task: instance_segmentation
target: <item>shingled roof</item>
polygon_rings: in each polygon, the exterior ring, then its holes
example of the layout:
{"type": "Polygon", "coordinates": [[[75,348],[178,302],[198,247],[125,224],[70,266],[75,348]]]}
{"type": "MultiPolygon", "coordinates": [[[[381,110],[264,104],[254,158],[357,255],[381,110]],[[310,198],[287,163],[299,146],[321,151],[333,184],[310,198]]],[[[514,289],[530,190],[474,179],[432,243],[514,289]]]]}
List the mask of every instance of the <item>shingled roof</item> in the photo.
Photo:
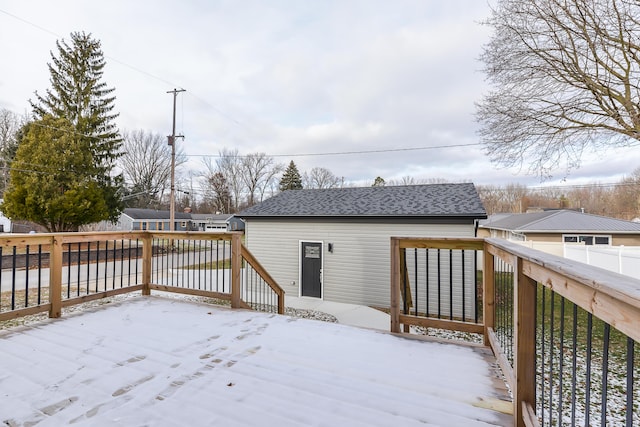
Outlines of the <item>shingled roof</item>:
{"type": "Polygon", "coordinates": [[[268,217],[411,217],[417,218],[430,217],[449,217],[486,218],[486,213],[475,187],[472,183],[462,183],[460,184],[439,184],[379,187],[323,189],[288,190],[249,208],[236,215],[243,218],[268,217]]]}
{"type": "MultiPolygon", "coordinates": [[[[134,208],[125,208],[123,213],[133,219],[138,220],[170,220],[170,211],[148,209],[134,208]]],[[[191,219],[191,215],[188,213],[178,212],[174,212],[174,219],[191,219]]]]}
{"type": "Polygon", "coordinates": [[[553,210],[542,212],[519,214],[498,217],[494,220],[490,218],[479,226],[486,228],[526,233],[570,232],[611,233],[631,233],[636,234],[640,233],[640,223],[622,220],[568,210],[553,210]]]}

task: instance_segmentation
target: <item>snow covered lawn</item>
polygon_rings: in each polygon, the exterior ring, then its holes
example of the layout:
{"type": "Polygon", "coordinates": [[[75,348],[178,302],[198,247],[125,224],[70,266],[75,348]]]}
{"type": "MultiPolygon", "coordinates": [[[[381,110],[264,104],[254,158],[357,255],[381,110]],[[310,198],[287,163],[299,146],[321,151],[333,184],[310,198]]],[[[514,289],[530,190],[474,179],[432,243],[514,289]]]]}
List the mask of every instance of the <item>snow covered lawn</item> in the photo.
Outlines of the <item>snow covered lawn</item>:
{"type": "Polygon", "coordinates": [[[394,426],[432,425],[451,426],[504,425],[510,418],[482,407],[482,403],[495,398],[491,368],[481,353],[469,347],[406,339],[379,332],[336,324],[241,310],[233,310],[171,298],[142,296],[88,311],[0,333],[0,425],[19,426],[269,426],[394,426]]]}

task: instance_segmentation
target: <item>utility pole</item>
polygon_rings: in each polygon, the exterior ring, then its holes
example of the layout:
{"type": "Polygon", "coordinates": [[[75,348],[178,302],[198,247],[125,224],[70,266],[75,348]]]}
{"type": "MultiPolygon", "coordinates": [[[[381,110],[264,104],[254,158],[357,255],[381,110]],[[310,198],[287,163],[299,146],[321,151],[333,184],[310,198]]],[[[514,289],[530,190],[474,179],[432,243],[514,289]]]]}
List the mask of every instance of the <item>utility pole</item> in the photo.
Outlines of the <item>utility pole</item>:
{"type": "Polygon", "coordinates": [[[184,135],[176,135],[176,101],[178,93],[186,91],[183,89],[174,89],[166,93],[173,93],[173,111],[172,134],[168,138],[168,143],[171,147],[171,175],[170,198],[170,231],[175,231],[175,150],[175,146],[176,138],[184,138],[184,135]]]}

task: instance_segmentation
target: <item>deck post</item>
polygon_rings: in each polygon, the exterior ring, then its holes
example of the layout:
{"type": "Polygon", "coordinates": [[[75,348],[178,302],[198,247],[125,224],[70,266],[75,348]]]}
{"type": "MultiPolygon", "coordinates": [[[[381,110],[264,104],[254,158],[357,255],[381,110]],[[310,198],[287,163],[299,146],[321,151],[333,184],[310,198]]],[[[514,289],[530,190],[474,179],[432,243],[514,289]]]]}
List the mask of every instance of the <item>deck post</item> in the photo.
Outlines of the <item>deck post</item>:
{"type": "Polygon", "coordinates": [[[232,308],[241,308],[241,277],[242,255],[242,248],[241,233],[233,233],[232,237],[231,254],[231,304],[232,308]]]}
{"type": "Polygon", "coordinates": [[[62,242],[63,236],[60,234],[54,234],[51,239],[50,259],[49,300],[51,304],[49,312],[49,318],[58,318],[61,316],[62,300],[62,273],[63,253],[62,242]]]}
{"type": "Polygon", "coordinates": [[[153,248],[153,239],[150,233],[146,232],[142,237],[143,243],[142,266],[142,294],[147,296],[151,293],[150,289],[151,277],[152,262],[153,248]]]}
{"type": "Polygon", "coordinates": [[[495,260],[494,255],[487,250],[488,243],[484,242],[483,259],[483,290],[482,294],[483,306],[482,317],[484,328],[484,334],[483,338],[485,347],[491,347],[489,330],[494,329],[495,325],[495,260]]]}
{"type": "Polygon", "coordinates": [[[525,275],[523,271],[523,259],[518,257],[515,267],[514,306],[514,365],[515,387],[513,391],[513,399],[515,423],[516,427],[526,427],[524,419],[526,416],[523,403],[535,408],[536,374],[535,370],[536,354],[536,344],[535,340],[536,330],[536,281],[525,275]]]}
{"type": "Polygon", "coordinates": [[[391,261],[390,272],[390,331],[393,333],[400,333],[400,251],[399,238],[391,237],[390,248],[390,257],[391,261]]]}

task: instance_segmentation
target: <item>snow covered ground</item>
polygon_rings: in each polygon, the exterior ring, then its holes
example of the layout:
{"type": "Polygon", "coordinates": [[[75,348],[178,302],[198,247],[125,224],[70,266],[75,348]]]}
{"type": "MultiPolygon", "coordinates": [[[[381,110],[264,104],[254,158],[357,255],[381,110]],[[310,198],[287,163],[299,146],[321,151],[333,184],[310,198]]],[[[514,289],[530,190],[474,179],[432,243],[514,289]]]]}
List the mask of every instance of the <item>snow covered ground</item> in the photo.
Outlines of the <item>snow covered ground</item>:
{"type": "Polygon", "coordinates": [[[139,296],[122,302],[0,333],[0,424],[12,426],[346,426],[459,426],[508,425],[510,417],[485,408],[497,398],[492,368],[481,352],[471,347],[407,339],[380,332],[343,325],[242,310],[233,310],[171,298],[139,296]]]}

